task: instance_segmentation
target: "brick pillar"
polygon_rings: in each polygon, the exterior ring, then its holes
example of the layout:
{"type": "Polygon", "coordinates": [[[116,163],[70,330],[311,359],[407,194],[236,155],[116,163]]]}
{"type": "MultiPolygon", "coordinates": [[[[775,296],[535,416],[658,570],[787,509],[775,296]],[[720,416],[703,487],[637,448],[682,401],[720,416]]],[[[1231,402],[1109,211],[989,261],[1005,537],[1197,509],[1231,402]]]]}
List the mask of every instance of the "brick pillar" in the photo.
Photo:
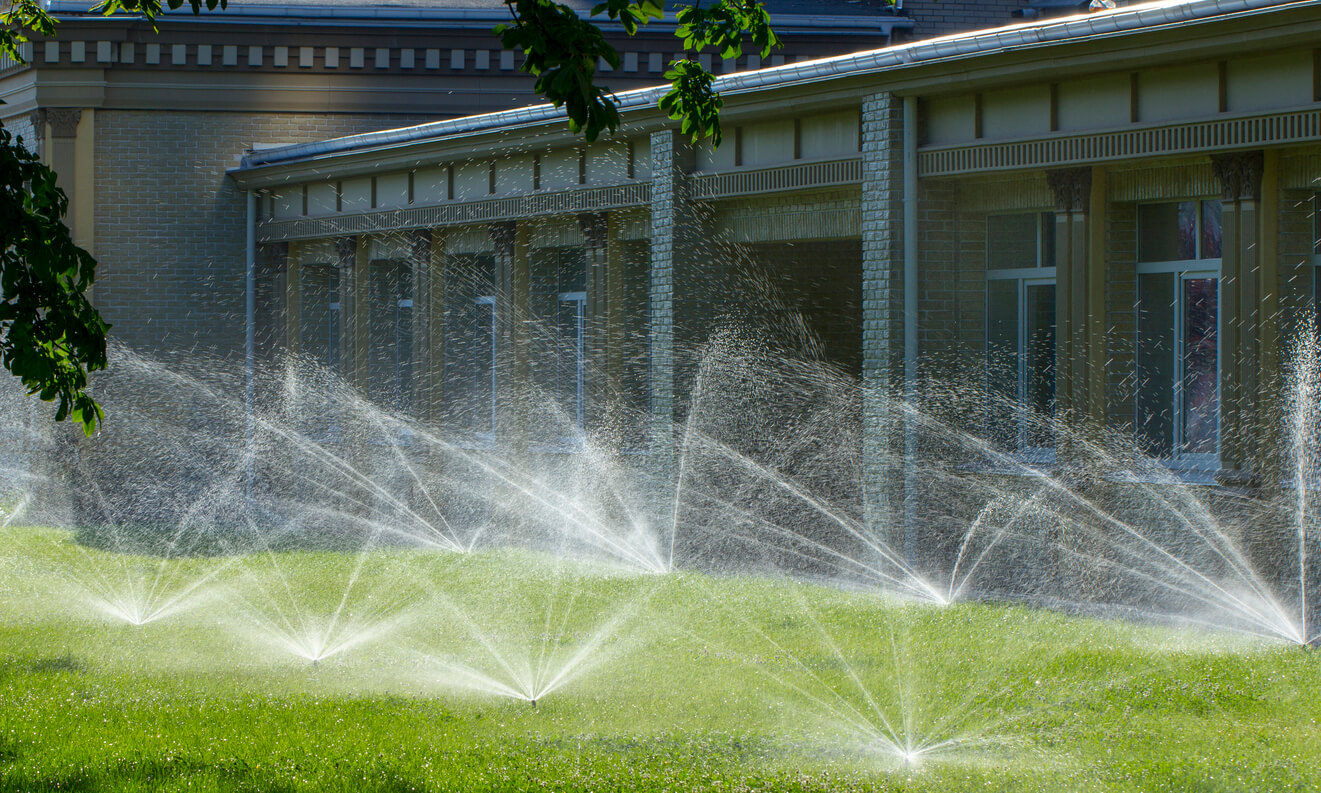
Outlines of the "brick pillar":
{"type": "Polygon", "coordinates": [[[1258,368],[1260,364],[1259,334],[1261,290],[1258,254],[1263,153],[1256,151],[1212,156],[1212,165],[1222,189],[1222,264],[1220,286],[1221,423],[1220,428],[1222,480],[1228,483],[1247,483],[1255,480],[1259,472],[1257,454],[1258,414],[1258,368]]]}
{"type": "Polygon", "coordinates": [[[689,201],[688,175],[693,167],[693,153],[687,141],[676,130],[666,130],[651,134],[652,177],[651,186],[651,257],[649,278],[650,352],[648,409],[650,416],[649,442],[653,475],[657,485],[654,494],[653,519],[664,525],[675,518],[670,512],[673,508],[675,385],[676,368],[674,342],[675,336],[676,272],[682,270],[691,251],[689,236],[692,222],[689,201]]]}
{"type": "Polygon", "coordinates": [[[903,321],[902,100],[889,92],[867,96],[862,105],[863,182],[861,188],[862,237],[863,366],[863,398],[864,512],[867,525],[896,548],[900,547],[902,527],[895,508],[901,501],[902,469],[896,463],[899,429],[893,403],[902,386],[903,321]]]}

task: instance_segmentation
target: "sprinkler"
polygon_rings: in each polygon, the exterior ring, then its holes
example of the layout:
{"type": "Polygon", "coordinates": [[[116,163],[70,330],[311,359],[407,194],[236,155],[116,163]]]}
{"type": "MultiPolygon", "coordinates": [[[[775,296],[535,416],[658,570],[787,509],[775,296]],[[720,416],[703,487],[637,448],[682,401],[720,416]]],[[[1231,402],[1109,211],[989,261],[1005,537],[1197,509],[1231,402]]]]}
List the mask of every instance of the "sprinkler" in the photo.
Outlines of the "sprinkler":
{"type": "Polygon", "coordinates": [[[529,700],[531,706],[534,711],[537,707],[537,701],[534,697],[529,700]]]}

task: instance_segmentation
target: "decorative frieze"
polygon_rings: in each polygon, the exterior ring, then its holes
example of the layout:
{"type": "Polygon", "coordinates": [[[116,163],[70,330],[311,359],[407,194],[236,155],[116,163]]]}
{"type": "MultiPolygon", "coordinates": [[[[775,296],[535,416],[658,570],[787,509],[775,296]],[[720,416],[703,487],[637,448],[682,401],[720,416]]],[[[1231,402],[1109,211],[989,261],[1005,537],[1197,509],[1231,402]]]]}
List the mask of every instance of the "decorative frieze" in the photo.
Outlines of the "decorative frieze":
{"type": "Polygon", "coordinates": [[[477,201],[323,217],[263,221],[258,228],[259,239],[262,243],[300,239],[311,239],[338,235],[474,224],[542,216],[602,211],[649,204],[652,189],[648,183],[632,183],[618,186],[580,189],[477,201]]]}
{"type": "Polygon", "coordinates": [[[1045,138],[970,146],[928,147],[919,152],[919,170],[923,177],[951,175],[974,172],[1014,170],[1122,160],[1145,157],[1253,148],[1270,144],[1297,143],[1321,140],[1321,108],[1281,113],[1080,135],[1055,135],[1045,138]]]}

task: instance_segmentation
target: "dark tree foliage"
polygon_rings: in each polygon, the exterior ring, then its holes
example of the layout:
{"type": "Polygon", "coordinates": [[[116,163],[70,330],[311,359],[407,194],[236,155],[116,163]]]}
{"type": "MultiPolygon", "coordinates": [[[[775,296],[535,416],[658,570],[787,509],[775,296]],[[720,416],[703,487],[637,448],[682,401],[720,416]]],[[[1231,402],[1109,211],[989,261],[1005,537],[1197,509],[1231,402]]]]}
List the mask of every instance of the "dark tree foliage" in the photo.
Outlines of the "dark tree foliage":
{"type": "MultiPolygon", "coordinates": [[[[106,324],[87,300],[86,291],[94,281],[95,261],[74,243],[64,222],[68,199],[56,185],[56,175],[0,126],[0,305],[0,362],[33,393],[48,401],[58,400],[56,420],[74,419],[91,435],[104,415],[87,390],[88,373],[106,367],[106,324]]],[[[596,81],[599,62],[619,69],[620,56],[591,18],[607,19],[620,24],[628,35],[664,15],[664,0],[607,0],[594,7],[586,20],[555,0],[504,0],[512,20],[495,28],[504,48],[524,52],[522,70],[538,78],[534,90],[566,113],[570,127],[590,141],[617,129],[621,118],[612,92],[596,81]]],[[[672,61],[665,76],[672,86],[658,104],[695,143],[705,137],[719,146],[721,98],[714,86],[714,77],[696,58],[702,51],[716,50],[722,58],[737,57],[747,45],[765,57],[780,44],[763,4],[754,0],[696,0],[678,10],[676,34],[688,56],[672,61]]],[[[0,15],[0,52],[22,61],[21,47],[31,35],[54,36],[55,22],[38,0],[12,0],[0,15]]],[[[228,0],[104,0],[93,8],[105,14],[138,13],[154,26],[163,9],[190,8],[195,13],[226,8],[228,0]]]]}
{"type": "Polygon", "coordinates": [[[72,419],[81,423],[86,433],[92,434],[103,414],[87,391],[87,373],[106,367],[106,325],[84,294],[94,279],[95,263],[91,255],[76,245],[63,221],[67,211],[67,196],[56,186],[56,174],[13,138],[9,131],[0,127],[0,333],[0,362],[34,394],[47,401],[58,400],[56,420],[72,419]]]}

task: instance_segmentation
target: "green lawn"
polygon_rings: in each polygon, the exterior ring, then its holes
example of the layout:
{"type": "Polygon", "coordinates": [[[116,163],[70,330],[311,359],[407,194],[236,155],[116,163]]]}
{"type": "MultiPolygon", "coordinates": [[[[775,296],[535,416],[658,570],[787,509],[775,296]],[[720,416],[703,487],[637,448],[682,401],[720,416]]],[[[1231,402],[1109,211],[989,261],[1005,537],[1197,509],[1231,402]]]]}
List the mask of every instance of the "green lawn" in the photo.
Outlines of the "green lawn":
{"type": "Polygon", "coordinates": [[[454,555],[395,550],[356,554],[290,552],[245,558],[169,561],[92,551],[53,529],[0,528],[0,790],[476,791],[481,790],[913,790],[917,791],[1130,790],[1312,790],[1321,787],[1321,656],[1309,651],[1205,633],[1082,619],[1027,608],[972,604],[940,608],[768,579],[641,575],[515,551],[454,555]],[[157,594],[145,611],[189,593],[157,620],[134,626],[92,606],[96,595],[124,591],[129,580],[157,594]],[[905,763],[895,746],[920,755],[905,763]]]}

